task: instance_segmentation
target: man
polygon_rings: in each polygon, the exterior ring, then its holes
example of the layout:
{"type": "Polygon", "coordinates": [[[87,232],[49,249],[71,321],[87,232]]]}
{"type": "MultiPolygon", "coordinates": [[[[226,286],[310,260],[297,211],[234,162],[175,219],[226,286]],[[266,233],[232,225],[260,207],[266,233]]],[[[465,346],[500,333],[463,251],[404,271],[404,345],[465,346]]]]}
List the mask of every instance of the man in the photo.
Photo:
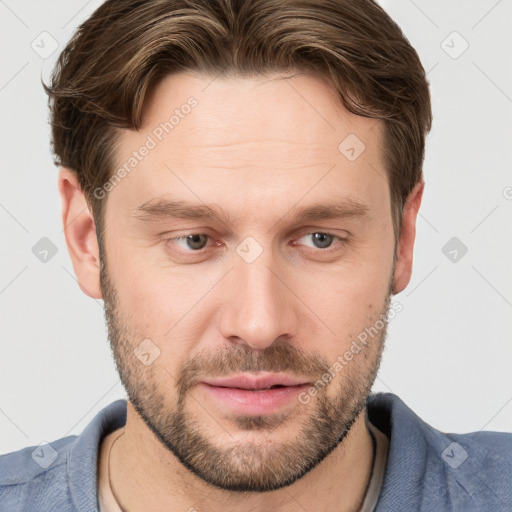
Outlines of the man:
{"type": "Polygon", "coordinates": [[[369,395],[379,366],[389,318],[400,306],[390,300],[407,286],[411,273],[416,219],[424,187],[422,168],[426,135],[432,125],[429,89],[419,58],[394,22],[370,0],[172,0],[108,0],[81,26],[61,56],[49,87],[54,148],[60,170],[59,185],[67,245],[82,292],[103,300],[111,347],[129,401],[119,400],[100,412],[81,434],[50,443],[59,456],[45,468],[35,462],[32,447],[0,457],[0,509],[8,511],[310,511],[511,510],[511,435],[495,433],[443,434],[421,421],[396,395],[369,395]]]}

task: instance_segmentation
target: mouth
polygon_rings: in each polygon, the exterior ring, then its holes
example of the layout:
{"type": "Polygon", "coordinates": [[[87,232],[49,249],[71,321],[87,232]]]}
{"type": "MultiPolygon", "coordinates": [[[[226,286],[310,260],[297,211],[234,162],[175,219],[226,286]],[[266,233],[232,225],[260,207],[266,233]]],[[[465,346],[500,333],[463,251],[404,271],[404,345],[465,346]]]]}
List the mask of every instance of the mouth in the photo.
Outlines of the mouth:
{"type": "Polygon", "coordinates": [[[200,385],[209,398],[219,403],[224,407],[238,414],[269,414],[278,412],[296,401],[299,393],[306,390],[311,384],[305,379],[298,378],[282,374],[269,374],[256,377],[250,373],[227,378],[203,380],[200,385]]]}
{"type": "MultiPolygon", "coordinates": [[[[253,387],[231,386],[224,386],[216,385],[215,387],[230,389],[236,389],[248,391],[265,391],[275,389],[283,388],[301,386],[299,385],[292,386],[286,385],[273,385],[269,387],[253,388],[253,387]]],[[[210,385],[212,384],[208,384],[206,385],[210,385]]]]}
{"type": "Polygon", "coordinates": [[[211,386],[230,388],[235,388],[245,390],[259,391],[287,387],[299,386],[309,384],[309,380],[284,374],[266,374],[257,376],[253,374],[243,374],[226,378],[212,379],[205,379],[202,382],[211,386]]]}

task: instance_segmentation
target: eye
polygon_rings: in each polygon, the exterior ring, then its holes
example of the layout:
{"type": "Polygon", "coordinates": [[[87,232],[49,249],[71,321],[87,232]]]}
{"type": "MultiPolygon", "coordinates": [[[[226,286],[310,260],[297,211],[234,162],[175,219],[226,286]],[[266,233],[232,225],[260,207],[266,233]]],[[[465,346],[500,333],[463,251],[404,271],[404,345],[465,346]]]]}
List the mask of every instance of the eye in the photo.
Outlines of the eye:
{"type": "Polygon", "coordinates": [[[191,234],[182,236],[175,237],[170,239],[170,241],[176,242],[181,249],[196,251],[199,251],[205,247],[210,237],[205,234],[191,234]],[[183,243],[183,245],[180,244],[183,243]]]}
{"type": "MultiPolygon", "coordinates": [[[[342,240],[338,236],[327,233],[321,232],[313,232],[315,233],[310,233],[303,236],[298,239],[300,240],[310,238],[313,244],[312,247],[319,249],[327,249],[333,244],[335,240],[342,240]]],[[[308,246],[311,247],[311,245],[308,246]]]]}
{"type": "MultiPolygon", "coordinates": [[[[191,233],[166,239],[168,242],[176,246],[175,251],[182,254],[183,256],[195,253],[198,255],[203,254],[207,247],[208,243],[212,238],[211,236],[203,233],[191,233]]],[[[293,241],[291,245],[303,245],[315,249],[319,249],[326,253],[336,243],[342,247],[346,240],[336,235],[324,232],[312,232],[304,235],[293,241]],[[302,242],[309,239],[311,243],[302,242]]],[[[223,245],[217,241],[215,245],[223,245]]]]}

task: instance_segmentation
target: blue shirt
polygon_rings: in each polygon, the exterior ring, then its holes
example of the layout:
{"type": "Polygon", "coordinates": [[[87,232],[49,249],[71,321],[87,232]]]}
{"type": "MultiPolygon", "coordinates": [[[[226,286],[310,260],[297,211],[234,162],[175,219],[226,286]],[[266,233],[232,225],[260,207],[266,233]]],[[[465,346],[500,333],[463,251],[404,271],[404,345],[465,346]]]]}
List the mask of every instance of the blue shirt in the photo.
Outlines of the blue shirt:
{"type": "MultiPolygon", "coordinates": [[[[478,432],[470,434],[445,434],[433,428],[423,421],[394,394],[371,394],[367,402],[369,420],[390,438],[387,469],[376,512],[452,511],[469,512],[512,512],[512,433],[478,432]]],[[[117,400],[99,412],[79,436],[69,436],[39,447],[33,446],[0,457],[0,512],[98,512],[97,473],[98,455],[102,439],[111,432],[123,426],[126,420],[126,400],[117,400]]]]}

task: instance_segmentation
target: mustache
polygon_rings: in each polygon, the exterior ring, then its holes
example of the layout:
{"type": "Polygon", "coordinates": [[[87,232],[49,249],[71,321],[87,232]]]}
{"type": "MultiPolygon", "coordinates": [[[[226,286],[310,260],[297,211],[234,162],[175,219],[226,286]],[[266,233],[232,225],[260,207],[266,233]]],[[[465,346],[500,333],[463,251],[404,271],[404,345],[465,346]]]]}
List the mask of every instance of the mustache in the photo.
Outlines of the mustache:
{"type": "Polygon", "coordinates": [[[181,367],[177,380],[178,393],[182,395],[201,380],[208,377],[226,377],[235,373],[262,372],[284,372],[310,378],[315,381],[323,375],[329,369],[329,364],[320,354],[315,352],[307,354],[298,347],[287,342],[277,342],[261,350],[255,350],[245,345],[237,345],[233,347],[225,347],[215,352],[205,350],[195,355],[181,367]]]}

